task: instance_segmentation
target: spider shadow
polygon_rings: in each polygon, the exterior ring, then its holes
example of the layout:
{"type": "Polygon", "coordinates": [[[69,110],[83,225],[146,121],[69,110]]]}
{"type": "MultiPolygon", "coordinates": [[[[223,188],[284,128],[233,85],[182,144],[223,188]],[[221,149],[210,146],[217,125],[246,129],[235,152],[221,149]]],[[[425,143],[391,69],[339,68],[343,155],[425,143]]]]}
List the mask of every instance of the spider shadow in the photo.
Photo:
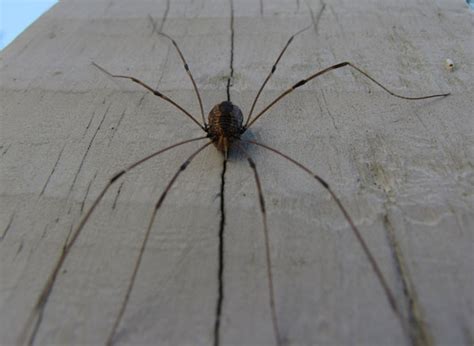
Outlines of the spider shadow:
{"type": "Polygon", "coordinates": [[[232,146],[228,156],[228,161],[233,162],[247,162],[247,155],[254,159],[256,151],[255,145],[244,141],[259,141],[258,131],[247,130],[241,137],[241,140],[235,141],[232,146]]]}

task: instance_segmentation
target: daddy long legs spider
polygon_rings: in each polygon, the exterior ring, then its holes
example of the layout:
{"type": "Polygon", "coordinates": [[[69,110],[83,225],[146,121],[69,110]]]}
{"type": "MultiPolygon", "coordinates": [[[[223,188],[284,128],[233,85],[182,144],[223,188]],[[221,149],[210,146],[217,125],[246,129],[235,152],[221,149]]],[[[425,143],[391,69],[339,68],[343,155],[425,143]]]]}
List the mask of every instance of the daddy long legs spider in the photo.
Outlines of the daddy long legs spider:
{"type": "MultiPolygon", "coordinates": [[[[174,100],[142,81],[132,76],[112,73],[97,63],[92,64],[111,78],[125,79],[137,84],[146,89],[154,95],[172,105],[200,128],[203,132],[203,136],[182,141],[152,153],[120,170],[110,178],[90,207],[86,211],[65,245],[37,300],[21,336],[23,342],[31,343],[41,321],[41,314],[53,289],[59,273],[71,249],[80,235],[83,228],[111,186],[130,171],[151,159],[165,152],[195,141],[206,141],[181,164],[155,203],[125,295],[106,342],[112,344],[127,306],[157,213],[170,190],[182,172],[187,168],[194,158],[213,144],[222,153],[225,166],[230,152],[234,150],[241,152],[247,161],[253,173],[258,194],[258,203],[262,219],[262,226],[265,242],[265,253],[268,293],[268,297],[275,343],[279,345],[283,342],[279,327],[279,319],[275,308],[279,302],[275,300],[271,255],[264,193],[256,163],[243,144],[258,147],[287,161],[308,174],[328,192],[348,224],[366,256],[374,274],[383,290],[389,305],[404,329],[405,327],[402,315],[394,295],[359,229],[335,193],[324,179],[301,163],[279,150],[260,142],[242,137],[254,124],[274,106],[295,90],[320,76],[332,71],[345,67],[358,73],[394,97],[409,100],[419,100],[447,96],[449,93],[415,97],[399,95],[393,92],[355,64],[347,61],[335,64],[316,72],[292,85],[259,111],[254,113],[255,106],[265,86],[275,72],[279,62],[295,37],[306,29],[303,29],[291,36],[281,51],[257,93],[245,118],[240,108],[228,99],[214,106],[206,119],[202,101],[198,88],[183,53],[174,39],[163,33],[159,34],[172,42],[192,83],[200,107],[201,119],[182,107],[174,100]]],[[[215,341],[218,345],[219,331],[219,321],[217,320],[215,330],[215,341]]]]}

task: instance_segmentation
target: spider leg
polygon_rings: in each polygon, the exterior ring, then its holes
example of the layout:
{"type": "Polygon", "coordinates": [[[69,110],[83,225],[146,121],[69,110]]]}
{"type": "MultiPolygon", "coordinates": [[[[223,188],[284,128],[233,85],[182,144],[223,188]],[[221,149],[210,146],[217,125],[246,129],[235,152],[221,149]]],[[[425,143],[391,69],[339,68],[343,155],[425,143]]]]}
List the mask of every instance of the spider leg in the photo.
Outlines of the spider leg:
{"type": "Polygon", "coordinates": [[[317,31],[318,24],[322,14],[326,6],[327,5],[322,1],[322,6],[318,13],[316,19],[311,8],[307,3],[308,7],[311,14],[312,20],[312,24],[298,31],[290,37],[286,44],[280,53],[272,67],[270,72],[264,81],[257,94],[253,102],[244,127],[247,127],[251,118],[254,109],[258,99],[265,86],[275,71],[280,60],[294,38],[305,31],[313,27],[317,31]]]}
{"type": "Polygon", "coordinates": [[[383,274],[361,233],[354,223],[352,219],[339,199],[326,182],[322,178],[300,163],[283,153],[273,148],[261,143],[251,140],[241,140],[244,142],[256,145],[273,152],[294,164],[317,180],[330,194],[349,224],[354,234],[357,239],[370,263],[373,270],[379,282],[383,289],[390,306],[399,320],[404,331],[407,332],[407,328],[401,312],[395,298],[395,295],[389,287],[387,282],[383,274]]]}
{"type": "Polygon", "coordinates": [[[179,142],[151,154],[135,162],[113,175],[89,208],[84,215],[76,228],[63,246],[61,253],[40,294],[20,335],[18,344],[22,344],[32,345],[35,336],[40,324],[45,306],[54,286],[58,274],[64,262],[86,223],[93,212],[108,190],[119,178],[134,168],[154,157],[169,150],[187,143],[207,138],[206,136],[192,139],[179,142]]]}
{"type": "Polygon", "coordinates": [[[410,97],[404,96],[394,93],[361,69],[353,64],[349,62],[341,62],[343,63],[336,64],[326,68],[312,75],[305,79],[301,80],[285,91],[276,98],[258,114],[254,118],[245,128],[245,130],[249,128],[254,122],[271,108],[275,104],[280,100],[293,91],[298,88],[315,78],[328,72],[342,67],[348,66],[354,69],[360,73],[380,87],[391,95],[402,99],[411,100],[418,100],[431,98],[438,97],[442,97],[450,95],[450,93],[438,94],[416,97],[410,97]]]}
{"type": "Polygon", "coordinates": [[[170,98],[157,90],[148,85],[142,81],[134,77],[125,75],[116,75],[109,72],[105,69],[93,61],[91,64],[97,68],[104,73],[111,77],[116,78],[128,79],[140,85],[148,90],[155,95],[170,103],[181,111],[198,125],[202,130],[206,132],[205,127],[197,121],[195,117],[182,107],[170,98]]]}
{"type": "Polygon", "coordinates": [[[156,203],[146,231],[145,236],[142,242],[138,257],[136,261],[132,275],[127,288],[125,297],[121,305],[108,338],[107,337],[106,345],[112,345],[115,334],[120,323],[128,303],[131,292],[135,283],[135,281],[149,237],[152,227],[154,221],[158,210],[161,206],[173,184],[174,184],[178,177],[187,167],[194,158],[204,149],[213,143],[210,141],[197,150],[180,166],[178,170],[172,178],[156,203]]]}
{"type": "Polygon", "coordinates": [[[260,95],[268,81],[269,81],[275,71],[280,60],[287,49],[295,37],[300,34],[312,27],[312,25],[311,25],[301,29],[290,37],[286,44],[278,56],[272,67],[270,72],[267,76],[260,88],[253,102],[245,124],[245,127],[247,127],[258,99],[259,99],[260,95]]]}
{"type": "MultiPolygon", "coordinates": [[[[202,100],[196,84],[188,65],[178,45],[174,39],[168,35],[162,32],[158,32],[158,34],[166,38],[172,42],[178,53],[183,63],[185,69],[193,85],[199,104],[201,112],[203,123],[206,127],[206,124],[203,107],[202,100]]],[[[154,26],[154,23],[153,18],[149,15],[147,16],[154,26]]]]}
{"type": "Polygon", "coordinates": [[[277,318],[275,304],[275,298],[273,282],[272,266],[270,250],[268,229],[264,196],[261,184],[255,162],[253,160],[244,148],[237,142],[238,147],[245,155],[251,168],[253,171],[255,179],[258,192],[260,209],[262,214],[263,228],[265,243],[266,262],[268,283],[269,296],[269,300],[272,318],[272,324],[277,346],[278,345],[281,345],[281,340],[279,331],[277,318]]]}

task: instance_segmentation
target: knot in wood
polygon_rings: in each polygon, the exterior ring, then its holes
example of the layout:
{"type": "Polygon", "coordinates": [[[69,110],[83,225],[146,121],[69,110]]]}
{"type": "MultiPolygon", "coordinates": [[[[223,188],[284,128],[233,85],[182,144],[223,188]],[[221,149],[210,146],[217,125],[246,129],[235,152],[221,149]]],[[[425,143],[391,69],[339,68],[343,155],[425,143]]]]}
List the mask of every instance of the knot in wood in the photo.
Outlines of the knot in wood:
{"type": "Polygon", "coordinates": [[[243,130],[243,117],[241,109],[227,100],[213,107],[209,114],[208,118],[209,126],[208,130],[209,136],[218,150],[226,154],[234,141],[238,140],[243,130]]]}

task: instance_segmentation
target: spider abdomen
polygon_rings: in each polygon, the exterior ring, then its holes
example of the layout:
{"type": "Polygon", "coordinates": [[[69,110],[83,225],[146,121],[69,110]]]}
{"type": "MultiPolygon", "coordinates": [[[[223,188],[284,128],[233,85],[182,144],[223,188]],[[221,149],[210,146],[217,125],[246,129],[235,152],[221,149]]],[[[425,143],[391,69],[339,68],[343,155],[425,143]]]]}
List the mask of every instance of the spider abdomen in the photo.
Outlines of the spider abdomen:
{"type": "Polygon", "coordinates": [[[218,150],[226,154],[234,141],[239,139],[242,132],[243,116],[241,110],[230,102],[229,101],[225,101],[213,107],[208,116],[209,129],[208,130],[209,136],[213,141],[218,150]]]}

